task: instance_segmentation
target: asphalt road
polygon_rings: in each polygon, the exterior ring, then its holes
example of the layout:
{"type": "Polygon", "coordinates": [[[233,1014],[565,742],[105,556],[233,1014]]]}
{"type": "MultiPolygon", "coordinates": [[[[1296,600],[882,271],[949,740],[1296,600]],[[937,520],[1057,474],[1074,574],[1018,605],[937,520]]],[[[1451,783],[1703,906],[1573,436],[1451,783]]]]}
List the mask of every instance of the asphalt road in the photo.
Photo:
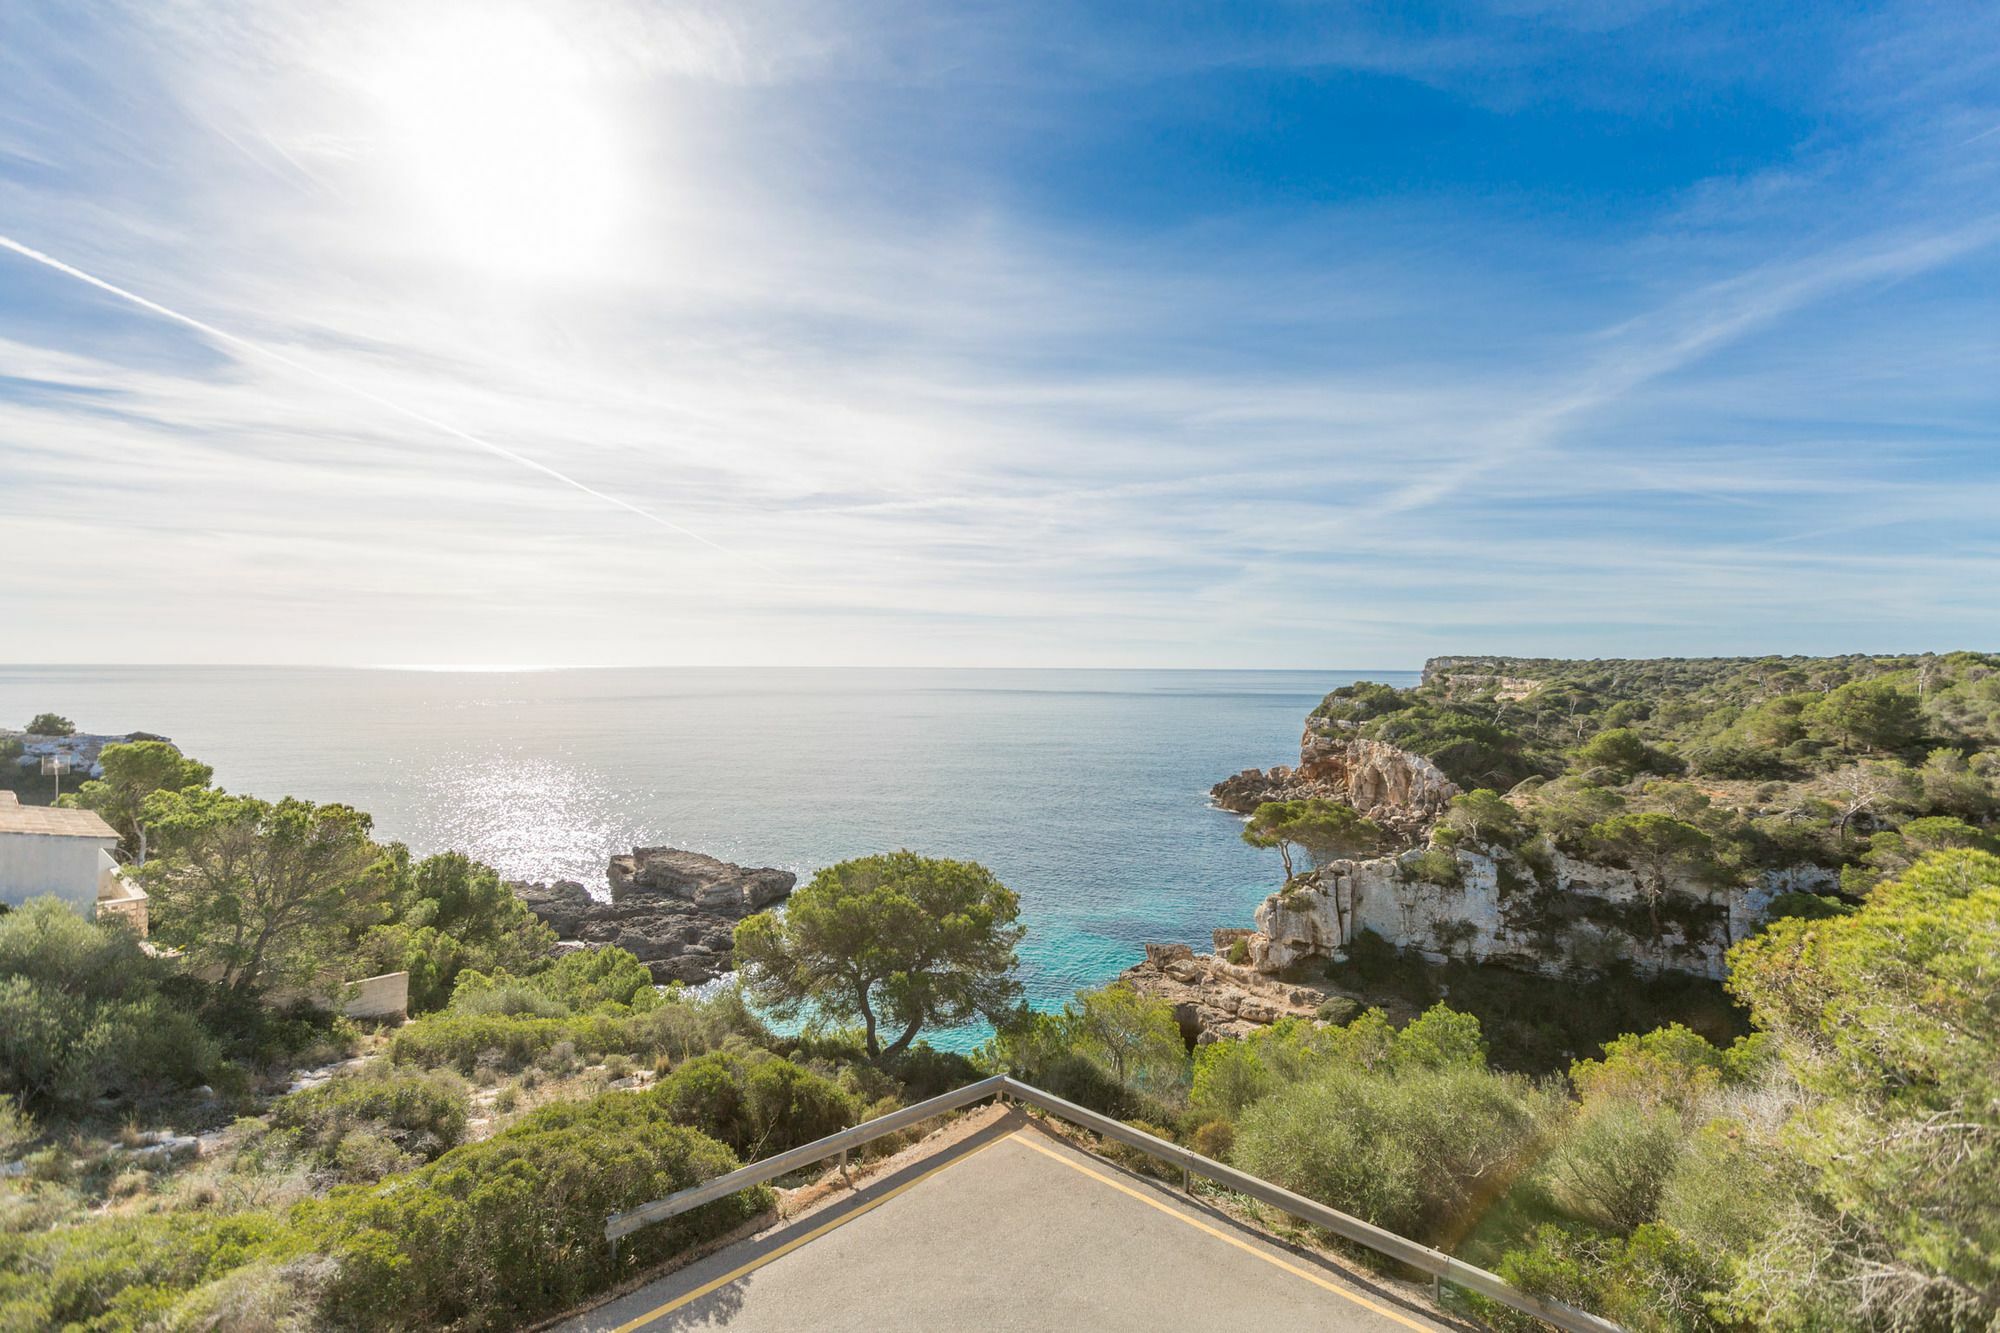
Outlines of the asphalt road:
{"type": "Polygon", "coordinates": [[[980,1133],[810,1214],[728,1248],[563,1326],[564,1333],[725,1328],[742,1333],[851,1330],[855,1333],[932,1333],[936,1330],[1098,1330],[1255,1329],[1259,1333],[1430,1330],[1445,1328],[1391,1292],[1287,1247],[1161,1184],[1075,1150],[1021,1116],[1011,1115],[980,1133]]]}

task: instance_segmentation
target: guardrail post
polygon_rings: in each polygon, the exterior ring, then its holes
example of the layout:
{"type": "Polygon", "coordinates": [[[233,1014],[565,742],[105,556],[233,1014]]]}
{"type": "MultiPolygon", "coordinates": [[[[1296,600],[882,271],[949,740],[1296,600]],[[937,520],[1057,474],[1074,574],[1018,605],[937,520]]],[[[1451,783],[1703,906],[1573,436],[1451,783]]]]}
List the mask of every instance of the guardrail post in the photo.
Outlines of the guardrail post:
{"type": "Polygon", "coordinates": [[[851,1184],[848,1172],[849,1150],[844,1147],[839,1151],[838,1165],[843,1183],[851,1184]]]}

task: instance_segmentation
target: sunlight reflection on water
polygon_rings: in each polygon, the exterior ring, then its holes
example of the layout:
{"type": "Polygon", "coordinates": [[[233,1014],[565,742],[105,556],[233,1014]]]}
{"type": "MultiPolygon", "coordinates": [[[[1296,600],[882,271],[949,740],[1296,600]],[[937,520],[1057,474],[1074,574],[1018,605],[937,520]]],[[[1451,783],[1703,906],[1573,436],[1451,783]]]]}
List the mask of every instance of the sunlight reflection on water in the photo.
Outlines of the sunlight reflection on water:
{"type": "Polygon", "coordinates": [[[1138,958],[1147,940],[1207,946],[1211,927],[1243,923],[1276,882],[1275,858],[1242,845],[1238,820],[1205,807],[1208,784],[1242,768],[1292,760],[1305,714],[1330,687],[1361,677],[1408,684],[1413,673],[615,669],[510,673],[299,668],[0,667],[0,718],[53,708],[93,730],[158,730],[216,768],[217,779],[233,791],[343,801],[375,815],[377,836],[405,841],[417,855],[460,849],[515,879],[574,879],[604,894],[606,859],[637,845],[680,845],[745,865],[782,867],[804,878],[833,861],[898,848],[983,862],[1021,897],[1022,977],[1031,1003],[1052,1008],[1080,987],[1101,985],[1138,958]]]}
{"type": "Polygon", "coordinates": [[[433,840],[440,845],[478,850],[482,858],[505,869],[511,877],[534,880],[577,879],[598,896],[607,896],[603,870],[607,847],[619,847],[621,830],[608,815],[616,803],[603,778],[572,763],[497,752],[474,765],[434,763],[415,780],[420,817],[434,830],[433,840]]]}

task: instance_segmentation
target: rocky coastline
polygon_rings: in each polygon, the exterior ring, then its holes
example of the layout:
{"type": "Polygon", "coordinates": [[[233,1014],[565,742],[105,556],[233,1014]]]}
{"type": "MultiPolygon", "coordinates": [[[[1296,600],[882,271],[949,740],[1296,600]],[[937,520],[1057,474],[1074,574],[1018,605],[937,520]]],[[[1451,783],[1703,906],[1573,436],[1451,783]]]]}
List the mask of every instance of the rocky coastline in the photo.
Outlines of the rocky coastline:
{"type": "Polygon", "coordinates": [[[1317,798],[1340,801],[1398,837],[1416,841],[1442,814],[1461,789],[1427,759],[1379,741],[1345,735],[1338,726],[1313,717],[1302,735],[1299,766],[1246,770],[1221,781],[1211,789],[1211,803],[1222,809],[1248,816],[1262,802],[1317,798]]]}
{"type": "Polygon", "coordinates": [[[646,965],[657,983],[706,983],[733,970],[733,930],[742,919],[786,899],[797,882],[793,873],[770,867],[748,868],[683,848],[643,847],[612,858],[607,868],[608,899],[595,896],[581,882],[565,880],[552,883],[513,882],[511,887],[533,913],[559,935],[558,951],[615,946],[629,951],[646,965]]]}
{"type": "MultiPolygon", "coordinates": [[[[1432,965],[1461,960],[1555,979],[1591,975],[1616,962],[1649,976],[1673,973],[1715,980],[1725,975],[1727,950],[1761,926],[1773,900],[1786,893],[1829,893],[1838,883],[1834,872],[1811,864],[1766,871],[1723,885],[1692,871],[1647,877],[1626,865],[1604,864],[1548,848],[1535,855],[1458,831],[1441,842],[1432,835],[1462,789],[1430,760],[1382,741],[1357,736],[1351,726],[1315,713],[1305,724],[1298,765],[1246,770],[1214,785],[1210,801],[1221,809],[1248,816],[1263,802],[1320,799],[1347,805],[1385,830],[1390,846],[1372,858],[1331,860],[1302,870],[1256,908],[1255,927],[1216,930],[1214,954],[1198,955],[1184,945],[1147,945],[1147,958],[1124,974],[1134,988],[1172,1003],[1191,1041],[1235,1037],[1288,1016],[1319,1016],[1334,987],[1298,979],[1317,976],[1365,932],[1432,965]]],[[[1462,666],[1487,667],[1484,661],[1442,659],[1427,666],[1427,678],[1462,666]]],[[[1485,689],[1504,689],[1521,683],[1491,671],[1473,678],[1485,689]]]]}
{"type": "Polygon", "coordinates": [[[1176,1019],[1189,1042],[1204,1044],[1227,1038],[1239,1038],[1286,1017],[1313,1019],[1333,993],[1330,987],[1285,984],[1250,967],[1229,963],[1225,955],[1233,942],[1254,932],[1236,928],[1215,931],[1215,954],[1197,954],[1186,944],[1146,944],[1144,960],[1123,972],[1120,980],[1143,994],[1169,1002],[1174,1008],[1176,1019]]]}

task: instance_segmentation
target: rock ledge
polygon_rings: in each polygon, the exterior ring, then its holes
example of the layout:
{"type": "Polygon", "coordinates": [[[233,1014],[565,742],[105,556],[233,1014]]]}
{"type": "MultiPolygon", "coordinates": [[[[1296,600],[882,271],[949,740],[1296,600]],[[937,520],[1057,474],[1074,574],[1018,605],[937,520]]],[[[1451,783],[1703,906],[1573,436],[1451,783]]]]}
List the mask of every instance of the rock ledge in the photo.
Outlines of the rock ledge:
{"type": "MultiPolygon", "coordinates": [[[[1184,1033],[1199,1043],[1241,1037],[1286,1017],[1313,1018],[1328,993],[1312,987],[1283,984],[1244,966],[1233,965],[1217,955],[1197,955],[1186,944],[1146,944],[1146,959],[1125,971],[1120,978],[1143,994],[1171,1002],[1184,1033]]],[[[1216,932],[1218,952],[1226,950],[1230,942],[1251,932],[1226,930],[1216,932]]]]}

